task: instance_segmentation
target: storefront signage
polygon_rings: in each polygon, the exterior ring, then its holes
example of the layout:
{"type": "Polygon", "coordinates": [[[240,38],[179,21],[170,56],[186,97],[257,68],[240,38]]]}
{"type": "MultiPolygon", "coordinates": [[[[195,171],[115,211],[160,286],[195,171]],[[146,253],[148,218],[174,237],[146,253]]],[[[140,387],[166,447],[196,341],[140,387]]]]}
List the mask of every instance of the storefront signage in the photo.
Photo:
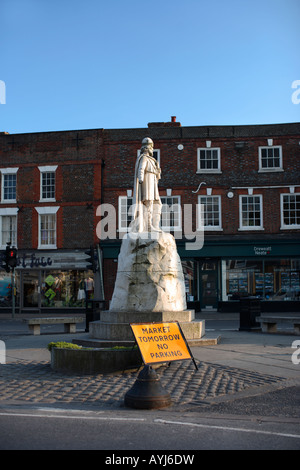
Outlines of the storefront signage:
{"type": "Polygon", "coordinates": [[[272,248],[271,246],[263,247],[258,247],[254,246],[253,248],[254,250],[254,254],[260,256],[265,256],[270,254],[272,250],[272,248]]]}
{"type": "Polygon", "coordinates": [[[65,270],[78,269],[87,269],[87,256],[84,251],[78,250],[72,251],[62,251],[44,252],[46,251],[38,252],[27,252],[19,250],[17,258],[17,269],[50,269],[54,270],[61,269],[65,270]]]}
{"type": "Polygon", "coordinates": [[[193,359],[190,351],[178,322],[156,323],[146,323],[130,324],[131,327],[145,364],[149,364],[182,360],[193,359]]]}
{"type": "Polygon", "coordinates": [[[37,256],[33,253],[29,255],[24,254],[18,257],[18,262],[17,267],[27,268],[48,267],[52,265],[52,261],[50,257],[41,256],[35,257],[37,256]]]}

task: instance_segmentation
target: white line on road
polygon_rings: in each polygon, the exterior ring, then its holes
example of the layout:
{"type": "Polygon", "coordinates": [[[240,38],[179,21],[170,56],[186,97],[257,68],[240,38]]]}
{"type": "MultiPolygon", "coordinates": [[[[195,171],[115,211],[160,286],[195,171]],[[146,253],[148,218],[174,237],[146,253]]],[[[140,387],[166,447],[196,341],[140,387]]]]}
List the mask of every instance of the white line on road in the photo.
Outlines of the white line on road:
{"type": "Polygon", "coordinates": [[[95,420],[118,421],[145,421],[145,419],[143,418],[130,418],[114,417],[92,416],[78,416],[51,414],[44,414],[38,413],[40,414],[32,413],[33,414],[27,413],[18,413],[0,412],[0,416],[23,417],[30,417],[34,418],[36,417],[41,418],[45,418],[68,419],[72,419],[91,420],[95,420]]]}
{"type": "MultiPolygon", "coordinates": [[[[221,426],[205,424],[178,421],[174,421],[159,419],[154,419],[153,422],[157,424],[163,424],[185,426],[226,431],[240,432],[249,433],[259,434],[282,437],[300,439],[300,435],[294,434],[259,430],[255,429],[231,427],[229,426],[221,426]]],[[[91,416],[74,415],[72,416],[67,414],[61,415],[57,414],[27,413],[0,412],[0,416],[43,418],[70,419],[92,420],[134,422],[144,422],[147,420],[144,418],[119,417],[91,416]]],[[[59,410],[55,410],[56,412],[59,410]]]]}
{"type": "Polygon", "coordinates": [[[155,422],[163,424],[167,424],[185,426],[204,428],[215,429],[226,431],[245,432],[258,434],[262,434],[275,436],[295,438],[300,439],[300,435],[293,434],[281,433],[266,431],[251,429],[222,426],[210,425],[195,423],[183,422],[173,421],[169,421],[160,419],[156,419],[155,422]]]}

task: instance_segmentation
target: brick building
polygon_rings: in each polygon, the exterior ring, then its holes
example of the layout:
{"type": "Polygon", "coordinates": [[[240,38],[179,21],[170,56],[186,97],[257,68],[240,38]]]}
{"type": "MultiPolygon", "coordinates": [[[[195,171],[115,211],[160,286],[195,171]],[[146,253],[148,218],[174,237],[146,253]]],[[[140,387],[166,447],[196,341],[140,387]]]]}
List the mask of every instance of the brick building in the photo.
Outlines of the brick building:
{"type": "MultiPolygon", "coordinates": [[[[118,239],[126,230],[131,218],[125,215],[132,202],[134,167],[142,139],[146,136],[151,137],[162,169],[162,177],[159,183],[162,202],[174,207],[173,216],[167,221],[162,220],[164,227],[176,233],[182,231],[182,237],[175,237],[185,273],[188,305],[198,310],[208,308],[227,310],[237,309],[241,296],[252,295],[261,299],[265,310],[299,309],[300,278],[300,249],[299,245],[300,223],[300,123],[271,125],[182,127],[174,118],[169,123],[150,123],[146,129],[129,129],[107,130],[103,132],[105,165],[103,191],[103,201],[118,207],[118,239]],[[202,205],[204,212],[204,246],[200,249],[186,249],[185,235],[197,229],[197,212],[202,205]],[[192,222],[184,217],[185,207],[190,204],[193,208],[192,227],[184,227],[192,222]]],[[[116,271],[120,240],[107,239],[101,243],[104,256],[104,275],[107,299],[111,299],[116,271]]]]}
{"type": "MultiPolygon", "coordinates": [[[[160,193],[163,204],[162,227],[175,235],[185,274],[188,305],[197,309],[219,309],[225,311],[236,309],[242,296],[253,295],[261,299],[265,310],[299,310],[300,290],[300,252],[299,245],[300,223],[300,123],[268,125],[184,127],[173,118],[169,123],[150,123],[147,128],[133,129],[108,129],[11,135],[0,134],[0,160],[1,184],[0,229],[2,250],[9,236],[19,248],[19,265],[17,270],[18,302],[20,309],[78,308],[83,305],[79,291],[83,280],[87,286],[94,279],[96,289],[94,297],[99,297],[99,275],[87,270],[85,251],[90,245],[98,242],[96,230],[101,218],[97,208],[109,203],[116,209],[115,228],[107,239],[100,239],[105,297],[108,302],[112,295],[121,240],[131,221],[129,210],[132,203],[133,179],[135,165],[142,139],[147,136],[153,138],[156,158],[160,161],[162,177],[159,183],[160,193]],[[200,229],[200,206],[202,208],[204,231],[204,244],[201,248],[191,244],[188,248],[187,239],[200,229]],[[35,298],[32,306],[29,294],[33,287],[35,298]],[[193,211],[187,218],[188,206],[193,211]]],[[[4,305],[10,302],[5,295],[9,278],[3,270],[0,297],[4,305]]]]}
{"type": "MultiPolygon", "coordinates": [[[[16,271],[17,298],[16,299],[17,311],[44,311],[55,308],[73,309],[84,306],[84,297],[93,295],[94,289],[93,272],[87,269],[87,256],[84,252],[97,241],[95,231],[95,216],[96,208],[101,201],[101,172],[103,145],[101,129],[91,131],[53,132],[12,135],[6,134],[0,135],[0,162],[1,184],[0,225],[1,249],[4,250],[8,241],[18,247],[18,265],[16,271]]],[[[10,275],[2,270],[0,276],[0,308],[10,307],[11,302],[11,288],[10,275]]]]}

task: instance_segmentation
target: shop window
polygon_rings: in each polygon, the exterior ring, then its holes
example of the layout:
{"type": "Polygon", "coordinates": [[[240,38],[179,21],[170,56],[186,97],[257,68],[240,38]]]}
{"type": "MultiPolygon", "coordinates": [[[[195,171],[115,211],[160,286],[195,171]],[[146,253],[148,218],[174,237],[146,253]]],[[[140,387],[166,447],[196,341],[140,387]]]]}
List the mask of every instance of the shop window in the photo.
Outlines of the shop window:
{"type": "Polygon", "coordinates": [[[220,148],[197,148],[197,173],[221,173],[221,167],[220,148]]]}
{"type": "MultiPolygon", "coordinates": [[[[202,219],[204,230],[222,230],[221,221],[221,196],[199,196],[199,204],[198,206],[200,209],[202,204],[202,219]]],[[[200,216],[197,220],[201,220],[200,216]]]]}
{"type": "Polygon", "coordinates": [[[269,147],[259,147],[259,171],[275,171],[282,170],[282,147],[280,146],[271,146],[269,147]]]}
{"type": "Polygon", "coordinates": [[[42,307],[62,308],[67,307],[85,307],[86,300],[93,299],[94,293],[94,286],[93,271],[84,271],[73,270],[71,271],[43,271],[42,276],[41,303],[42,307]]]}
{"type": "Polygon", "coordinates": [[[265,262],[265,296],[266,300],[283,300],[287,301],[296,300],[300,300],[300,260],[269,260],[265,262]]]}
{"type": "Polygon", "coordinates": [[[184,277],[186,297],[188,302],[193,302],[198,300],[197,284],[197,262],[188,260],[181,260],[182,268],[184,277]]]}
{"type": "Polygon", "coordinates": [[[226,260],[226,292],[228,300],[238,300],[243,297],[251,296],[255,296],[259,298],[263,297],[263,265],[262,261],[240,260],[226,260]]]}
{"type": "Polygon", "coordinates": [[[263,230],[262,204],[262,195],[240,195],[240,225],[239,230],[263,230]]]}
{"type": "Polygon", "coordinates": [[[243,297],[254,296],[262,300],[278,301],[281,300],[289,301],[300,300],[300,260],[293,260],[287,259],[275,260],[270,259],[266,260],[226,260],[226,297],[222,300],[238,300],[243,297]]]}
{"type": "MultiPolygon", "coordinates": [[[[3,271],[1,271],[0,274],[0,308],[3,307],[12,307],[12,291],[11,274],[3,271]]],[[[15,287],[16,293],[15,302],[16,306],[19,306],[19,277],[15,275],[15,287]]]]}
{"type": "Polygon", "coordinates": [[[300,229],[300,194],[281,194],[281,229],[300,229]]]}

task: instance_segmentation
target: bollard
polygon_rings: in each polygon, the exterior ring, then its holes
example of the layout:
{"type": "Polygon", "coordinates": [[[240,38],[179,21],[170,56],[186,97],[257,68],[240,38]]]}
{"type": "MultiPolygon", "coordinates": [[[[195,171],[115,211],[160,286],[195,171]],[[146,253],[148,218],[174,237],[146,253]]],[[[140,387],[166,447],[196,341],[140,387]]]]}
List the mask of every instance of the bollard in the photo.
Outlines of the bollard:
{"type": "Polygon", "coordinates": [[[137,379],[133,386],[126,394],[124,400],[125,405],[132,408],[143,409],[154,409],[166,407],[171,405],[171,397],[169,393],[164,390],[154,369],[150,366],[146,365],[139,374],[137,379]]]}

